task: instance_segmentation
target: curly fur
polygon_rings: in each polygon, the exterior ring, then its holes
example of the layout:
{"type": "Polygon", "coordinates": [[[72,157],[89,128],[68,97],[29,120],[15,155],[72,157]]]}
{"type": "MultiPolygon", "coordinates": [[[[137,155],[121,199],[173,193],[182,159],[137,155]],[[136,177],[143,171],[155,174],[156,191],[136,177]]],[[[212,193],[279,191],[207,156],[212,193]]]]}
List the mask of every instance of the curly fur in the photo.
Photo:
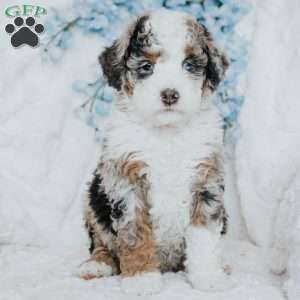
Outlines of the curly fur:
{"type": "MultiPolygon", "coordinates": [[[[208,264],[214,254],[214,241],[219,239],[220,234],[226,231],[227,217],[223,204],[224,180],[223,166],[222,123],[216,108],[207,98],[217,87],[224,76],[228,64],[224,55],[215,45],[210,35],[205,28],[189,16],[182,13],[159,10],[142,16],[130,24],[121,37],[101,54],[99,59],[108,82],[116,91],[112,112],[105,126],[101,157],[97,168],[93,176],[86,199],[86,208],[84,217],[91,241],[91,259],[112,266],[115,274],[119,272],[124,276],[133,276],[139,273],[182,270],[186,267],[189,273],[194,274],[196,268],[213,275],[214,263],[208,264]],[[166,88],[177,91],[177,100],[166,106],[161,99],[161,92],[166,88]],[[198,255],[194,249],[197,244],[204,249],[207,243],[213,248],[198,255]]],[[[98,270],[96,276],[103,274],[98,270]]]]}

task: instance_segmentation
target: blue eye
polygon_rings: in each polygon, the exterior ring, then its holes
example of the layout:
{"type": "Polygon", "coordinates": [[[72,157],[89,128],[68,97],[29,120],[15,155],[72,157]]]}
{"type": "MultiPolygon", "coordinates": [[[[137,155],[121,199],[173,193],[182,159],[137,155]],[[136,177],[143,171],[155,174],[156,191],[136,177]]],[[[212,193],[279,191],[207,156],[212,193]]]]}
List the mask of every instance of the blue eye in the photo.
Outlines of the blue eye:
{"type": "Polygon", "coordinates": [[[147,61],[143,62],[139,67],[138,70],[139,74],[144,75],[149,75],[153,73],[154,66],[151,62],[147,61]]]}
{"type": "Polygon", "coordinates": [[[186,71],[191,72],[193,72],[195,69],[195,65],[188,61],[184,61],[183,63],[183,67],[186,71]]]}
{"type": "Polygon", "coordinates": [[[149,63],[146,63],[146,64],[142,66],[142,69],[147,72],[151,71],[153,69],[153,65],[149,63]]]}

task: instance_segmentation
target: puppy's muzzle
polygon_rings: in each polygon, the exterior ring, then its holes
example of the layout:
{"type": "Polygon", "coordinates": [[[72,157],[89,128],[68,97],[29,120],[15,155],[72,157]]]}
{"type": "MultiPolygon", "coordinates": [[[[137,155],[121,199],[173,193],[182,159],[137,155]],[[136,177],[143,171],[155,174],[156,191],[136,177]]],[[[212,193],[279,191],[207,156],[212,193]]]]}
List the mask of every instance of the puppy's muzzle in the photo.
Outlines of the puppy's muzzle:
{"type": "Polygon", "coordinates": [[[173,105],[177,103],[180,97],[180,96],[179,92],[175,89],[171,89],[167,88],[168,89],[163,90],[160,95],[161,97],[161,101],[162,101],[164,105],[169,106],[173,105]]]}

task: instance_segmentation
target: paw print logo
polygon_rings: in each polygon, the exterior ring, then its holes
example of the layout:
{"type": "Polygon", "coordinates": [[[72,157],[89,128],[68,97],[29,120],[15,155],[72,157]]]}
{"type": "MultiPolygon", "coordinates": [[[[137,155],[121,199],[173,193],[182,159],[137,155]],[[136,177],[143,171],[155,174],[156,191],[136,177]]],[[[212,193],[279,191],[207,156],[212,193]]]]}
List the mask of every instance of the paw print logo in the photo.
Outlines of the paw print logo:
{"type": "Polygon", "coordinates": [[[18,47],[21,45],[26,44],[32,47],[34,47],[38,45],[39,39],[38,35],[42,33],[44,30],[44,26],[41,24],[34,24],[36,23],[34,18],[30,17],[26,18],[26,22],[25,20],[26,26],[24,23],[24,19],[21,17],[16,17],[14,20],[14,24],[8,24],[6,25],[5,30],[8,34],[12,34],[11,37],[11,43],[13,47],[18,47]]]}

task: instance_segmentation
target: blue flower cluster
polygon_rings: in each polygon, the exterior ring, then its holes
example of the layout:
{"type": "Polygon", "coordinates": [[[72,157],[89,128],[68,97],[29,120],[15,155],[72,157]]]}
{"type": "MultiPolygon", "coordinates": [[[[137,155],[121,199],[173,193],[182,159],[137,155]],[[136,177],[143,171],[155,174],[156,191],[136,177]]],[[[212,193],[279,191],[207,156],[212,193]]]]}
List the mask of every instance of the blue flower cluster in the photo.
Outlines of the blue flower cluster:
{"type": "MultiPolygon", "coordinates": [[[[224,118],[224,124],[228,136],[232,136],[232,131],[235,127],[238,114],[244,100],[243,96],[237,94],[237,84],[239,76],[245,71],[247,64],[247,53],[248,43],[238,35],[235,29],[239,21],[250,11],[251,7],[246,1],[231,0],[110,0],[74,0],[71,10],[63,16],[53,9],[51,20],[46,24],[50,37],[44,49],[45,57],[54,62],[59,61],[65,50],[72,46],[72,39],[78,30],[86,34],[96,34],[102,38],[107,46],[116,38],[118,30],[129,17],[139,14],[142,10],[163,7],[171,9],[184,11],[195,16],[199,22],[203,23],[212,34],[220,47],[224,49],[230,61],[230,66],[225,79],[214,100],[224,118]]],[[[77,109],[77,115],[98,131],[96,124],[98,118],[106,115],[109,111],[112,94],[112,90],[106,86],[102,78],[96,78],[93,82],[81,80],[75,81],[72,88],[87,100],[77,109]]]]}

